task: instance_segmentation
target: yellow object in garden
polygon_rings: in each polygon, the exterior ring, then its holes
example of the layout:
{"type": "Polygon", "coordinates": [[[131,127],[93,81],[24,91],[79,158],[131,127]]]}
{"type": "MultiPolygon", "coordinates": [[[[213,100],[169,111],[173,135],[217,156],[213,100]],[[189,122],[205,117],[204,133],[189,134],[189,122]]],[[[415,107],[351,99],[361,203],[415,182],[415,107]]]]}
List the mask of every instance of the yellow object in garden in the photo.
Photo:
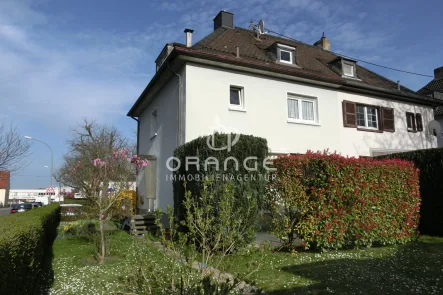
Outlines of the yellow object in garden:
{"type": "Polygon", "coordinates": [[[117,205],[120,207],[123,200],[128,199],[132,202],[129,203],[131,203],[133,212],[135,211],[136,205],[136,192],[133,190],[124,190],[119,193],[118,198],[117,205]]]}

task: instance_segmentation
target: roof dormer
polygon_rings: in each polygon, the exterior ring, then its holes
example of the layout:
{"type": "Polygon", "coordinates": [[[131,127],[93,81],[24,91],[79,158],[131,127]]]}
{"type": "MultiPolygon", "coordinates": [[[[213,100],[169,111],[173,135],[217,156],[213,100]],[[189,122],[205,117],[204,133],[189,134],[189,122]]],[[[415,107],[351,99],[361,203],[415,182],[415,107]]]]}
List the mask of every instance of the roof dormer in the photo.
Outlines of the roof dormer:
{"type": "Polygon", "coordinates": [[[270,55],[275,61],[277,63],[284,65],[290,65],[295,66],[297,65],[296,60],[296,48],[288,45],[277,43],[275,43],[267,49],[270,55]]]}
{"type": "Polygon", "coordinates": [[[342,57],[338,57],[329,63],[333,70],[343,77],[345,78],[358,79],[357,72],[356,61],[354,60],[342,57]]]}

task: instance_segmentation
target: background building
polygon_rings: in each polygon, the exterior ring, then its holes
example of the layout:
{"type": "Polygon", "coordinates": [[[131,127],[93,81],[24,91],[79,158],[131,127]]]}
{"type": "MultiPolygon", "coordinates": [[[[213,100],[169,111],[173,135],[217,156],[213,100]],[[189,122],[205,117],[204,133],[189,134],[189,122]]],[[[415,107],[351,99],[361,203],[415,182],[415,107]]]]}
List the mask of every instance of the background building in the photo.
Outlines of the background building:
{"type": "Polygon", "coordinates": [[[9,203],[9,199],[10,181],[10,171],[0,171],[0,207],[2,207],[9,203]]]}
{"type": "Polygon", "coordinates": [[[74,189],[70,187],[55,187],[51,191],[46,188],[30,189],[11,189],[9,195],[9,202],[12,203],[30,202],[39,201],[49,197],[52,202],[57,202],[64,201],[65,194],[74,194],[74,189]]]}

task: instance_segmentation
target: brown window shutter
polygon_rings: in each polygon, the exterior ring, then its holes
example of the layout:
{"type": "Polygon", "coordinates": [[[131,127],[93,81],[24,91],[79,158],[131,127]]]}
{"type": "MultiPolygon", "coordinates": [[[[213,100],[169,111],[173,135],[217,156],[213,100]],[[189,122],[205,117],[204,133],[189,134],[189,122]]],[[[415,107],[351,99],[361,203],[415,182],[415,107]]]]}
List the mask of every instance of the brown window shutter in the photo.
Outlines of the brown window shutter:
{"type": "Polygon", "coordinates": [[[417,127],[417,131],[423,131],[422,117],[420,113],[416,113],[418,114],[415,114],[416,124],[417,127]]]}
{"type": "Polygon", "coordinates": [[[343,112],[343,121],[344,127],[348,127],[355,128],[357,127],[356,108],[356,103],[348,101],[344,101],[342,102],[343,112]]]}
{"type": "Polygon", "coordinates": [[[394,109],[392,108],[387,108],[383,107],[381,108],[382,124],[383,128],[381,129],[384,131],[391,132],[395,132],[395,126],[394,113],[394,109]]]}

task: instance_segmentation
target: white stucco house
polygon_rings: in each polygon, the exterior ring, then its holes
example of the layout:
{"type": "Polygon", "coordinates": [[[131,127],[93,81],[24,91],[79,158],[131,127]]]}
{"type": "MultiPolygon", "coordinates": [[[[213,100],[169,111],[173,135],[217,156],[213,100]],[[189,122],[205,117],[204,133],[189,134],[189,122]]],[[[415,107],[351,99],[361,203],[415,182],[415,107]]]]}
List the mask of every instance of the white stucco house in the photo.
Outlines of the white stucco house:
{"type": "Polygon", "coordinates": [[[172,156],[175,148],[200,136],[211,133],[211,128],[217,123],[242,133],[266,138],[271,154],[304,153],[308,150],[327,150],[350,156],[372,156],[401,151],[437,147],[437,138],[427,131],[426,125],[434,119],[434,108],[442,104],[442,100],[419,94],[361,66],[357,61],[339,56],[331,52],[330,41],[323,36],[320,40],[311,45],[267,34],[260,34],[257,30],[234,27],[234,14],[222,11],[214,18],[214,32],[192,45],[192,30],[186,29],[186,44],[171,43],[166,45],[156,61],[156,73],[127,115],[138,121],[138,153],[151,159],[151,164],[138,181],[139,206],[142,212],[156,208],[164,209],[168,204],[173,205],[173,194],[172,183],[166,179],[170,172],[166,166],[167,159],[172,156]]]}

